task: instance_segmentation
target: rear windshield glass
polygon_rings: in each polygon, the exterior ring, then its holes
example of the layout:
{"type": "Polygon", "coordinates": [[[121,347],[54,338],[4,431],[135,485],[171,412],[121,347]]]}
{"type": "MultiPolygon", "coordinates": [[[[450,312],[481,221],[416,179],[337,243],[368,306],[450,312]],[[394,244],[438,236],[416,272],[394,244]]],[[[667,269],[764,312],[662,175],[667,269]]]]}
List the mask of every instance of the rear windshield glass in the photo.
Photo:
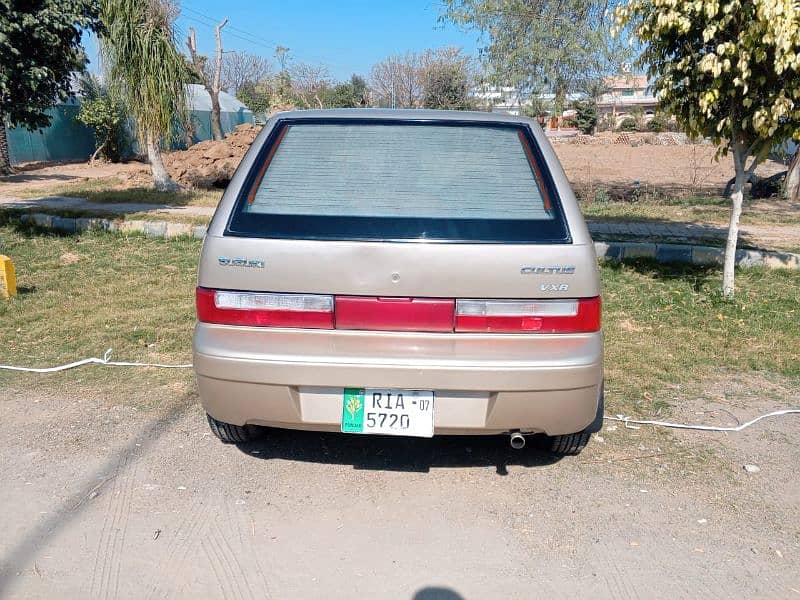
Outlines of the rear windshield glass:
{"type": "Polygon", "coordinates": [[[229,226],[230,233],[264,237],[289,237],[309,239],[333,239],[551,242],[565,240],[567,236],[554,190],[532,139],[522,128],[501,126],[357,122],[311,123],[289,123],[277,128],[256,161],[229,226]]]}

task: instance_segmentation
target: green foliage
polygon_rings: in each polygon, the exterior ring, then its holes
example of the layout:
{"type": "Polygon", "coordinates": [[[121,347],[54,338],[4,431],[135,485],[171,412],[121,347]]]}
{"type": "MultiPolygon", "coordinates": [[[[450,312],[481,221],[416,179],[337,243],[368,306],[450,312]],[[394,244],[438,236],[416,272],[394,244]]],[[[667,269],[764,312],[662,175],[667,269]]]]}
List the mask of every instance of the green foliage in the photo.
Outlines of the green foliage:
{"type": "Polygon", "coordinates": [[[629,132],[633,132],[637,130],[637,122],[635,118],[629,116],[624,118],[621,122],[618,128],[619,131],[629,132]]]}
{"type": "Polygon", "coordinates": [[[240,85],[236,91],[236,97],[256,115],[266,115],[270,110],[272,93],[268,84],[264,83],[254,83],[249,81],[240,85]]]}
{"type": "Polygon", "coordinates": [[[91,128],[94,134],[96,142],[95,156],[99,154],[105,159],[112,162],[118,162],[121,158],[122,149],[125,142],[125,114],[121,103],[112,97],[107,88],[94,76],[90,74],[82,77],[80,82],[82,90],[81,107],[76,119],[91,128]]]}
{"type": "Polygon", "coordinates": [[[361,77],[354,74],[348,82],[340,83],[332,87],[326,88],[320,95],[324,107],[329,108],[354,108],[365,106],[367,102],[367,86],[365,80],[361,77]]]}
{"type": "Polygon", "coordinates": [[[604,74],[616,72],[628,58],[630,52],[627,47],[615,42],[610,35],[606,15],[607,9],[619,3],[615,0],[588,1],[584,0],[530,0],[526,1],[470,0],[444,0],[444,18],[464,28],[479,31],[488,43],[481,51],[490,71],[490,80],[497,85],[510,85],[518,89],[524,96],[531,97],[542,91],[550,91],[556,95],[556,112],[560,113],[567,92],[577,89],[588,81],[596,81],[604,74]]]}
{"type": "Polygon", "coordinates": [[[189,78],[188,64],[185,58],[177,49],[174,38],[169,7],[160,0],[100,0],[102,20],[104,27],[100,37],[101,49],[107,68],[113,92],[124,101],[126,108],[135,119],[140,140],[150,136],[156,140],[168,137],[187,120],[186,85],[189,78]]]}
{"type": "Polygon", "coordinates": [[[599,118],[597,127],[597,131],[603,132],[608,131],[613,131],[616,127],[616,123],[615,118],[613,114],[609,112],[604,114],[603,116],[599,118]]]}
{"type": "Polygon", "coordinates": [[[598,113],[596,103],[592,100],[573,103],[576,111],[575,124],[580,131],[585,134],[593,134],[598,123],[598,113]]]}
{"type": "Polygon", "coordinates": [[[7,118],[12,124],[23,125],[32,130],[48,126],[51,120],[43,111],[69,96],[71,73],[84,70],[88,58],[80,44],[83,30],[97,31],[98,27],[98,0],[39,0],[35,2],[22,2],[15,0],[0,0],[0,119],[7,118]]]}
{"type": "Polygon", "coordinates": [[[532,96],[522,108],[522,112],[526,117],[534,119],[541,119],[547,117],[553,110],[552,104],[549,100],[536,96],[532,96]]]}
{"type": "Polygon", "coordinates": [[[446,110],[469,110],[474,108],[475,104],[469,94],[469,76],[465,61],[461,60],[435,60],[425,68],[422,79],[423,87],[422,103],[424,108],[446,110]]]}
{"type": "Polygon", "coordinates": [[[634,120],[636,125],[635,129],[638,131],[641,131],[645,129],[645,114],[643,108],[638,106],[634,106],[629,113],[634,120]]]}
{"type": "Polygon", "coordinates": [[[647,129],[651,132],[656,133],[660,133],[666,131],[668,125],[666,119],[659,115],[655,115],[647,124],[647,129]]]}
{"type": "Polygon", "coordinates": [[[723,154],[736,149],[742,160],[753,155],[755,164],[764,158],[775,141],[794,136],[800,140],[800,14],[796,0],[634,0],[616,11],[616,19],[619,27],[627,27],[642,45],[641,63],[646,64],[662,103],[690,136],[710,137],[723,154]]]}
{"type": "Polygon", "coordinates": [[[800,3],[796,0],[632,0],[615,11],[617,26],[628,29],[643,47],[640,62],[646,64],[662,104],[677,120],[689,136],[711,138],[718,148],[718,156],[732,151],[735,173],[731,196],[732,208],[723,272],[723,294],[730,299],[734,292],[734,271],[739,219],[742,213],[745,183],[768,154],[775,142],[793,136],[800,140],[800,3]]]}

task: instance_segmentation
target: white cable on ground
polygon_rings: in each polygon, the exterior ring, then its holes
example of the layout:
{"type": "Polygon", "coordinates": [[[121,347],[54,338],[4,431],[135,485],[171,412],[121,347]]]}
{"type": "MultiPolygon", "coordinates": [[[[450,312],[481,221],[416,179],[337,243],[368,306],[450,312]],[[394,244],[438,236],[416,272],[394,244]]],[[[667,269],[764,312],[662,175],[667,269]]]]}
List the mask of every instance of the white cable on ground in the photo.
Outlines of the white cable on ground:
{"type": "MultiPolygon", "coordinates": [[[[648,425],[682,429],[718,432],[739,432],[766,418],[791,414],[800,414],[800,409],[786,409],[772,412],[759,416],[747,422],[737,426],[725,427],[706,425],[696,425],[673,423],[664,421],[635,419],[623,415],[609,416],[605,415],[603,419],[621,422],[629,429],[639,429],[638,425],[648,425]]],[[[112,350],[108,349],[102,358],[93,357],[54,367],[44,368],[21,367],[8,365],[0,365],[0,369],[14,371],[40,373],[55,373],[91,364],[97,364],[105,366],[136,367],[148,367],[172,369],[192,368],[193,364],[168,364],[114,361],[110,360],[112,350]]]]}
{"type": "Polygon", "coordinates": [[[604,416],[604,419],[609,420],[623,422],[626,428],[633,429],[640,429],[634,425],[649,425],[673,428],[708,431],[721,432],[739,432],[768,417],[780,416],[790,414],[800,414],[800,409],[786,409],[772,412],[759,416],[747,422],[737,426],[725,427],[706,425],[699,425],[681,424],[662,421],[633,419],[622,415],[610,416],[604,416]]]}
{"type": "Polygon", "coordinates": [[[39,373],[50,373],[59,372],[79,367],[90,364],[98,364],[106,366],[139,367],[149,367],[173,369],[186,368],[191,368],[193,364],[168,364],[150,363],[130,362],[110,361],[112,350],[108,349],[102,358],[93,357],[59,366],[43,368],[20,367],[8,365],[0,365],[0,369],[15,371],[39,373]]]}

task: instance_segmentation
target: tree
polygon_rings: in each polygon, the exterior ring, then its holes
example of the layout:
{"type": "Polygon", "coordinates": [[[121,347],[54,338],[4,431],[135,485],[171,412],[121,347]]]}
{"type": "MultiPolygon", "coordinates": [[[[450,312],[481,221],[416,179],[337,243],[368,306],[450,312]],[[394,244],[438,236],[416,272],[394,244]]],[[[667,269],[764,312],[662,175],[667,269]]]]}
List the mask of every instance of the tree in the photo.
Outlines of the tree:
{"type": "Polygon", "coordinates": [[[361,77],[354,74],[348,82],[343,82],[327,89],[322,94],[321,99],[325,108],[355,108],[366,106],[367,102],[368,89],[365,80],[361,77]]]}
{"type": "Polygon", "coordinates": [[[117,162],[121,159],[122,148],[125,138],[124,124],[125,116],[124,110],[119,100],[112,95],[105,84],[96,76],[88,73],[81,76],[79,83],[81,90],[81,104],[77,120],[92,129],[95,139],[96,148],[90,159],[90,163],[94,161],[98,155],[111,162],[117,162]]]}
{"type": "Polygon", "coordinates": [[[221,124],[221,110],[219,100],[219,94],[222,88],[221,83],[222,61],[223,52],[221,35],[221,31],[228,21],[227,17],[215,27],[216,46],[216,54],[213,63],[213,69],[211,73],[206,73],[206,57],[199,55],[196,48],[196,34],[194,28],[190,27],[187,39],[187,45],[189,49],[192,63],[204,86],[211,99],[211,128],[213,140],[222,140],[224,136],[221,124]]]}
{"type": "Polygon", "coordinates": [[[6,130],[7,125],[20,126],[33,130],[48,126],[51,119],[45,110],[70,96],[71,73],[85,69],[87,58],[81,44],[83,30],[96,31],[99,26],[97,0],[39,0],[35,2],[21,2],[13,0],[0,0],[0,89],[0,174],[12,173],[6,130]]]}
{"type": "Polygon", "coordinates": [[[376,101],[379,106],[395,108],[419,108],[422,103],[423,92],[422,71],[423,63],[421,55],[413,52],[408,52],[404,54],[392,56],[372,66],[370,77],[371,86],[374,92],[376,101]]]}
{"type": "Polygon", "coordinates": [[[722,291],[726,298],[734,295],[734,271],[740,217],[742,213],[745,185],[757,167],[767,156],[776,141],[794,137],[800,140],[800,11],[795,0],[634,0],[617,9],[615,16],[619,27],[626,27],[644,47],[639,60],[647,66],[662,104],[690,136],[710,138],[718,147],[717,157],[732,153],[735,175],[731,196],[732,207],[725,254],[722,291]]]}
{"type": "Polygon", "coordinates": [[[323,103],[321,97],[330,84],[330,77],[328,68],[323,65],[317,65],[305,63],[295,63],[290,67],[289,72],[293,96],[306,108],[323,108],[323,103]]]}
{"type": "Polygon", "coordinates": [[[614,0],[513,0],[499,2],[495,0],[444,0],[445,9],[442,18],[465,28],[479,31],[489,43],[480,51],[489,69],[489,79],[494,85],[515,87],[523,97],[531,97],[547,92],[555,94],[554,107],[557,114],[563,111],[567,94],[578,89],[586,80],[596,80],[619,69],[629,53],[610,36],[606,15],[608,8],[618,3],[614,0]]]}
{"type": "Polygon", "coordinates": [[[176,125],[187,122],[186,87],[188,76],[185,59],[176,47],[170,16],[171,7],[162,0],[101,0],[101,18],[104,26],[100,36],[101,51],[113,90],[124,102],[126,109],[135,120],[138,137],[146,150],[156,190],[171,190],[179,187],[170,177],[164,165],[161,153],[161,146],[165,138],[170,136],[176,125]]]}
{"type": "Polygon", "coordinates": [[[427,51],[423,54],[421,74],[423,93],[422,103],[425,108],[449,110],[470,110],[477,106],[470,93],[474,83],[474,71],[471,58],[462,54],[461,48],[450,47],[433,51],[427,51]]]}
{"type": "Polygon", "coordinates": [[[661,115],[656,114],[647,124],[647,130],[654,133],[659,133],[663,132],[667,130],[667,120],[661,115]]]}
{"type": "Polygon", "coordinates": [[[244,52],[236,51],[225,53],[222,60],[221,79],[221,87],[232,94],[237,94],[240,87],[248,83],[257,83],[269,78],[274,73],[273,64],[269,59],[244,52]]]}
{"type": "Polygon", "coordinates": [[[272,95],[270,87],[267,82],[260,82],[256,83],[248,81],[241,84],[238,88],[236,94],[237,99],[250,109],[256,115],[266,116],[271,107],[271,99],[272,95]]]}
{"type": "Polygon", "coordinates": [[[785,194],[787,198],[793,202],[800,202],[800,146],[798,146],[791,161],[786,175],[785,194]]]}
{"type": "Polygon", "coordinates": [[[585,101],[575,102],[574,107],[576,113],[575,122],[578,129],[584,134],[590,135],[594,133],[598,123],[598,116],[597,105],[595,101],[590,99],[585,101]]]}
{"type": "Polygon", "coordinates": [[[472,59],[462,54],[461,49],[456,47],[445,47],[437,49],[428,49],[421,53],[409,52],[387,58],[371,67],[370,81],[375,101],[379,106],[397,108],[417,108],[436,105],[473,106],[467,96],[474,82],[475,77],[472,59]],[[430,89],[426,103],[426,83],[430,89]]]}

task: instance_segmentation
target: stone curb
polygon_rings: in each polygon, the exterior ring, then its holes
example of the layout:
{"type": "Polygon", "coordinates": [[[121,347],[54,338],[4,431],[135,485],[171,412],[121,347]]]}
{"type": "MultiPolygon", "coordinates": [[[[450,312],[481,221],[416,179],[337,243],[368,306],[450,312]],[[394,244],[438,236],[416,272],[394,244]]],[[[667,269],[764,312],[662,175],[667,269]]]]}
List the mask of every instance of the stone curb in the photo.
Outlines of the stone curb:
{"type": "MultiPolygon", "coordinates": [[[[682,244],[635,242],[594,242],[598,259],[625,259],[648,258],[660,263],[684,263],[698,265],[722,265],[724,260],[724,249],[716,247],[682,244]]],[[[740,267],[763,267],[773,269],[791,269],[800,270],[800,254],[760,250],[738,249],[736,255],[736,265],[740,267]]]]}
{"type": "MultiPolygon", "coordinates": [[[[137,232],[149,237],[170,238],[183,236],[201,239],[206,235],[207,226],[161,221],[127,220],[116,220],[101,218],[68,218],[39,213],[20,215],[21,222],[32,223],[40,227],[73,233],[90,230],[98,230],[124,233],[137,232]]],[[[598,259],[625,259],[648,258],[660,263],[682,263],[698,265],[722,265],[725,252],[722,248],[684,244],[651,243],[645,242],[609,242],[594,242],[598,259]]],[[[779,268],[800,270],[800,254],[755,250],[739,249],[736,256],[736,265],[742,267],[763,267],[773,269],[779,268]]]]}
{"type": "Polygon", "coordinates": [[[69,218],[40,213],[33,213],[20,215],[20,221],[24,223],[32,223],[39,227],[72,233],[92,230],[125,233],[141,233],[149,237],[168,238],[183,237],[192,237],[201,239],[206,235],[207,226],[163,221],[129,220],[98,218],[69,218]]]}

